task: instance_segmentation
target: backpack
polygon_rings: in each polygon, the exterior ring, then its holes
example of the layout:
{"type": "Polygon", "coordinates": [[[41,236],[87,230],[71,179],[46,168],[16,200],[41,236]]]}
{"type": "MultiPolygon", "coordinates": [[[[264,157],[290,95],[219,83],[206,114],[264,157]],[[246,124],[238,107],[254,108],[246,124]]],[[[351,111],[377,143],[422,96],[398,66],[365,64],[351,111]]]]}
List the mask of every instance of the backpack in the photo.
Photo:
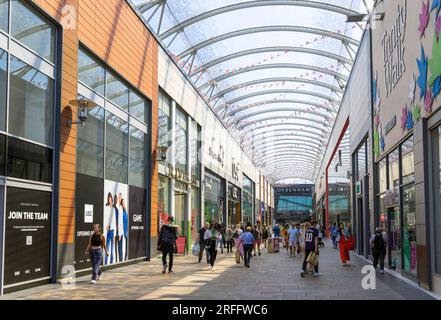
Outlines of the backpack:
{"type": "Polygon", "coordinates": [[[268,238],[268,230],[265,228],[264,227],[262,234],[263,234],[263,238],[266,239],[268,238]]]}
{"type": "Polygon", "coordinates": [[[161,237],[161,243],[172,245],[174,245],[176,238],[176,233],[175,228],[170,228],[172,227],[165,226],[161,237]]]}
{"type": "Polygon", "coordinates": [[[376,234],[373,242],[374,244],[374,249],[379,250],[383,250],[385,247],[385,242],[383,237],[382,234],[376,234]]]}

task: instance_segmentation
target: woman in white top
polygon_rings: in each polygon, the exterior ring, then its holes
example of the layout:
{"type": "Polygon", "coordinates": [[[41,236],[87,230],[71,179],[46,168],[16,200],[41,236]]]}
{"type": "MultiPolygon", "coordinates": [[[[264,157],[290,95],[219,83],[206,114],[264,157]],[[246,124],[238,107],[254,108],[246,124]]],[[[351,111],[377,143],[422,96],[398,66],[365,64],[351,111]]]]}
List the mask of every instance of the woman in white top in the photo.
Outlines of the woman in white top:
{"type": "Polygon", "coordinates": [[[216,258],[218,248],[220,243],[222,239],[221,228],[220,224],[216,223],[211,225],[210,229],[205,232],[204,239],[206,242],[206,246],[210,247],[209,248],[210,258],[211,271],[214,271],[214,265],[216,258]]]}

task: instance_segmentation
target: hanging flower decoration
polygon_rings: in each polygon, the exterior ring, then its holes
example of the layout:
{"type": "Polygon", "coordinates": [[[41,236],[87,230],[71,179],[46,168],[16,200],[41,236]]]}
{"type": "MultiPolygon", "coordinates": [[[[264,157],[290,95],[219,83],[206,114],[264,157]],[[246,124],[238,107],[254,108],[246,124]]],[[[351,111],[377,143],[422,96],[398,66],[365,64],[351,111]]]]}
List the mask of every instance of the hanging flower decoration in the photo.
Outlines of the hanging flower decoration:
{"type": "Polygon", "coordinates": [[[411,130],[412,129],[414,124],[413,121],[412,116],[412,112],[409,110],[407,113],[406,129],[409,130],[411,130]]]}
{"type": "Polygon", "coordinates": [[[432,12],[435,8],[436,10],[436,16],[438,19],[441,8],[441,0],[433,0],[431,8],[431,10],[432,12]]]}
{"type": "Polygon", "coordinates": [[[429,7],[429,3],[428,1],[426,5],[423,1],[422,11],[420,15],[419,16],[419,22],[420,22],[418,30],[420,33],[420,37],[423,37],[425,33],[425,31],[428,25],[430,18],[429,7]]]}
{"type": "Polygon", "coordinates": [[[418,104],[417,104],[414,109],[413,112],[413,119],[415,119],[415,121],[419,121],[421,118],[421,106],[418,104]]]}
{"type": "MultiPolygon", "coordinates": [[[[437,18],[435,26],[435,32],[437,40],[438,43],[439,41],[441,29],[441,16],[437,18]]],[[[441,1],[441,0],[438,0],[440,1],[441,1]]]]}
{"type": "Polygon", "coordinates": [[[433,100],[435,100],[440,93],[441,91],[441,76],[438,76],[435,80],[433,84],[432,91],[433,100]]]}
{"type": "Polygon", "coordinates": [[[406,105],[403,109],[402,107],[401,122],[401,128],[404,130],[406,127],[408,113],[407,111],[407,107],[406,105]]]}
{"type": "Polygon", "coordinates": [[[409,84],[409,94],[408,96],[409,100],[409,104],[412,105],[415,101],[416,82],[414,74],[413,73],[412,76],[411,80],[409,84]]]}
{"type": "Polygon", "coordinates": [[[418,86],[420,89],[420,98],[421,98],[425,97],[427,85],[428,62],[427,55],[426,57],[425,52],[423,47],[421,44],[421,59],[419,60],[417,59],[418,68],[420,73],[417,82],[418,86]]]}

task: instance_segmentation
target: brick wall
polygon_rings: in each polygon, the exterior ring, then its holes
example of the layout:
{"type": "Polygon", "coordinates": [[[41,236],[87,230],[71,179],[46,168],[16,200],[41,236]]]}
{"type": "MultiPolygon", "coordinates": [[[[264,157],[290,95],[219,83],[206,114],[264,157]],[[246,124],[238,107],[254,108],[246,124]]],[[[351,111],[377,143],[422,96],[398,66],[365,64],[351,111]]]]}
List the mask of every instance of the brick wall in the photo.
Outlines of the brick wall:
{"type": "MultiPolygon", "coordinates": [[[[62,24],[66,4],[73,7],[76,12],[76,28],[63,30],[62,96],[61,127],[60,180],[59,234],[58,239],[59,244],[73,244],[75,229],[75,183],[76,161],[76,142],[77,130],[75,126],[71,128],[66,126],[67,120],[76,119],[77,109],[69,106],[68,102],[77,98],[77,67],[78,45],[80,41],[135,87],[152,101],[152,142],[153,150],[157,143],[157,112],[158,86],[157,76],[158,44],[126,1],[115,0],[32,0],[48,14],[62,24]]],[[[156,236],[157,224],[157,168],[155,162],[152,183],[152,219],[151,224],[152,236],[156,236]]]]}

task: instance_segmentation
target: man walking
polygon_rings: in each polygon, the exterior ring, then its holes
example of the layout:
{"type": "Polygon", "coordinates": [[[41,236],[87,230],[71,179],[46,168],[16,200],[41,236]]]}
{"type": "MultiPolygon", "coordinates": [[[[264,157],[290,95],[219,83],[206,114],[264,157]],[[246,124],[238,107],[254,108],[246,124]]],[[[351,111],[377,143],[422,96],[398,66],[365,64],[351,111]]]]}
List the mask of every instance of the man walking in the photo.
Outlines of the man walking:
{"type": "Polygon", "coordinates": [[[289,244],[288,242],[290,254],[291,257],[295,257],[296,249],[298,238],[298,230],[295,226],[293,223],[288,231],[289,239],[289,244]]]}
{"type": "MultiPolygon", "coordinates": [[[[318,247],[318,231],[316,227],[317,223],[314,219],[311,223],[310,227],[306,230],[305,235],[305,252],[303,264],[302,268],[301,277],[304,277],[305,274],[307,274],[306,268],[307,266],[307,261],[308,257],[311,253],[315,253],[317,255],[319,254],[318,247]]],[[[318,271],[318,261],[317,263],[314,267],[314,276],[317,277],[320,275],[318,271]]]]}
{"type": "Polygon", "coordinates": [[[373,260],[373,265],[376,270],[377,267],[379,261],[380,263],[380,273],[383,274],[384,272],[384,262],[386,254],[387,243],[385,240],[385,235],[380,227],[377,227],[375,232],[376,233],[371,236],[370,241],[370,246],[372,250],[373,260]]]}
{"type": "Polygon", "coordinates": [[[202,259],[204,251],[206,252],[207,263],[210,263],[210,259],[209,252],[208,248],[206,247],[206,243],[204,239],[204,236],[206,232],[210,227],[210,223],[206,222],[204,227],[202,227],[199,231],[199,243],[200,245],[199,258],[198,262],[200,263],[202,259]]]}
{"type": "Polygon", "coordinates": [[[250,262],[253,248],[255,239],[251,231],[251,227],[247,227],[246,232],[238,239],[243,243],[244,251],[244,265],[248,268],[250,268],[250,262]]]}
{"type": "Polygon", "coordinates": [[[176,245],[176,241],[178,237],[178,227],[173,224],[174,219],[171,215],[168,219],[168,224],[162,226],[159,234],[157,246],[158,250],[162,252],[163,269],[162,273],[165,274],[167,269],[167,254],[169,257],[168,272],[169,274],[173,273],[173,258],[174,252],[176,245]]]}

